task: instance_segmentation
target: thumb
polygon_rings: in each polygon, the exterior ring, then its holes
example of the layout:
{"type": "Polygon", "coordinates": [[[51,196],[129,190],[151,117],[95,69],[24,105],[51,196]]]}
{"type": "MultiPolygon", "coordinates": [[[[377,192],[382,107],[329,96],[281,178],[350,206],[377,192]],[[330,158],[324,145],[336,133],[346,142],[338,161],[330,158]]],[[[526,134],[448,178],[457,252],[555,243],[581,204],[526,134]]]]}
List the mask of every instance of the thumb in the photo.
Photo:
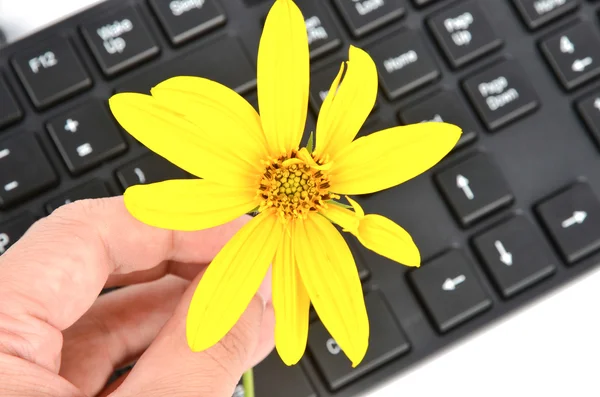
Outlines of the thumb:
{"type": "Polygon", "coordinates": [[[273,306],[263,297],[270,297],[270,276],[268,275],[256,296],[252,300],[248,307],[232,330],[217,344],[202,352],[192,352],[187,343],[186,336],[186,319],[188,307],[199,280],[194,281],[186,292],[174,314],[145,353],[140,358],[124,382],[111,396],[118,397],[143,396],[147,397],[162,396],[187,396],[196,395],[210,397],[228,397],[232,395],[237,384],[243,373],[264,358],[273,348],[274,319],[273,306]]]}

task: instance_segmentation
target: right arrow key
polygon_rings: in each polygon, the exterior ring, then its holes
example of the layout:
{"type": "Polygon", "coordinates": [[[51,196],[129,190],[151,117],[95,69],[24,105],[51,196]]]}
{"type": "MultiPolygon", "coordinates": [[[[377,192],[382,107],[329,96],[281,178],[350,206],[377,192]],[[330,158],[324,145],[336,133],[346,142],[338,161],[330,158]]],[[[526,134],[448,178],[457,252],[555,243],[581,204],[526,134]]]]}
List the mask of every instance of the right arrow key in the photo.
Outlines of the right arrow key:
{"type": "Polygon", "coordinates": [[[600,249],[600,202],[591,187],[586,183],[577,183],[572,187],[538,205],[537,210],[555,242],[569,264],[573,264],[600,249]]]}

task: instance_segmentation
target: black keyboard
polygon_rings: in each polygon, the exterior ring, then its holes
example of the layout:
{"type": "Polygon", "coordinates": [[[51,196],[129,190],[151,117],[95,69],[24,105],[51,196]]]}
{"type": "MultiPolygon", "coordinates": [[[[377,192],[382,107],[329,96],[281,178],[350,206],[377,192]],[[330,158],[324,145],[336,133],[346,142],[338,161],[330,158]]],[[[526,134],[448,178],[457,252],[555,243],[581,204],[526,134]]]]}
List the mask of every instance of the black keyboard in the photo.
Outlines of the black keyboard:
{"type": "MultiPolygon", "coordinates": [[[[256,368],[257,396],[274,397],[353,396],[404,371],[429,356],[599,265],[600,253],[600,2],[581,0],[459,0],[295,0],[306,16],[312,62],[311,109],[317,112],[351,42],[369,52],[379,67],[380,87],[377,105],[360,135],[387,127],[431,120],[458,124],[465,131],[456,149],[433,170],[398,187],[361,198],[366,211],[385,214],[412,233],[424,259],[422,268],[408,269],[366,250],[350,240],[360,268],[371,324],[370,348],[363,362],[354,370],[317,318],[312,319],[306,355],[296,367],[284,367],[275,352],[256,368]]],[[[163,79],[178,75],[197,75],[216,80],[240,92],[256,105],[256,57],[261,28],[272,1],[250,0],[171,1],[167,0],[110,0],[0,49],[0,254],[13,244],[33,222],[60,206],[79,199],[119,195],[130,185],[191,176],[154,155],[121,130],[108,110],[107,99],[117,91],[145,92],[163,79]]],[[[307,132],[314,128],[315,112],[309,116],[307,132]]]]}

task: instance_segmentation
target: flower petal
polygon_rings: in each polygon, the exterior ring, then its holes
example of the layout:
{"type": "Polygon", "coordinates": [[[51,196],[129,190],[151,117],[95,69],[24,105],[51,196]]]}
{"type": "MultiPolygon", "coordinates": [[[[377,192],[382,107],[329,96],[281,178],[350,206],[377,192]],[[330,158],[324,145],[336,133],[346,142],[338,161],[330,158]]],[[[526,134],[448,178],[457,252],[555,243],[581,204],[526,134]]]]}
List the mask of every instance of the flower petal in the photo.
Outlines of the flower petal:
{"type": "Polygon", "coordinates": [[[330,206],[326,209],[322,210],[323,215],[342,227],[346,231],[352,233],[360,241],[362,245],[382,256],[407,266],[418,267],[420,266],[421,259],[419,250],[409,233],[394,222],[387,218],[377,214],[371,214],[365,215],[363,210],[357,202],[347,197],[355,212],[349,210],[338,206],[330,206]]]}
{"type": "Polygon", "coordinates": [[[336,342],[352,362],[353,367],[357,366],[363,359],[368,347],[369,335],[369,322],[365,306],[363,293],[355,262],[349,249],[343,238],[331,223],[319,214],[310,214],[306,220],[299,220],[295,222],[294,234],[295,242],[294,250],[301,276],[313,305],[323,324],[336,342]]]}
{"type": "Polygon", "coordinates": [[[304,130],[306,121],[309,92],[309,49],[305,22],[301,12],[292,0],[276,0],[269,13],[265,22],[258,52],[257,73],[257,86],[259,107],[263,128],[272,156],[277,157],[284,154],[288,154],[299,146],[304,130]]]}
{"type": "MultiPolygon", "coordinates": [[[[230,186],[247,187],[257,187],[259,182],[260,174],[243,159],[245,153],[237,151],[236,141],[223,141],[218,145],[197,125],[189,121],[176,108],[176,104],[167,105],[148,95],[133,93],[121,93],[110,97],[109,104],[113,115],[123,128],[136,139],[151,150],[176,165],[194,175],[230,186]]],[[[212,130],[212,135],[219,132],[212,130]]]]}
{"type": "Polygon", "coordinates": [[[230,221],[250,211],[258,206],[259,202],[256,198],[256,189],[247,189],[220,185],[207,180],[171,180],[153,184],[132,186],[124,192],[124,202],[129,212],[137,219],[149,225],[166,229],[188,231],[200,230],[217,226],[230,221]]]}
{"type": "Polygon", "coordinates": [[[316,131],[316,140],[315,155],[319,158],[328,155],[331,160],[335,160],[338,152],[343,148],[350,144],[357,134],[374,107],[376,101],[378,86],[378,77],[376,65],[370,56],[365,51],[350,45],[349,52],[349,60],[341,84],[337,86],[342,70],[337,76],[325,100],[318,117],[316,131]]]}
{"type": "Polygon", "coordinates": [[[300,276],[297,264],[293,254],[294,235],[291,229],[284,230],[284,237],[275,257],[273,265],[273,289],[272,296],[276,319],[275,330],[275,344],[279,355],[284,363],[288,365],[295,365],[304,354],[307,342],[310,299],[300,276]]]}
{"type": "Polygon", "coordinates": [[[188,310],[186,333],[189,346],[195,352],[202,351],[216,344],[230,331],[247,307],[266,275],[282,237],[282,224],[272,212],[263,212],[246,224],[221,250],[208,267],[193,296],[188,310]]]}
{"type": "Polygon", "coordinates": [[[151,90],[151,94],[166,106],[170,105],[196,125],[210,142],[205,142],[210,145],[229,146],[234,141],[235,152],[245,154],[241,159],[246,161],[251,167],[255,167],[260,173],[263,169],[260,160],[266,159],[267,155],[266,141],[259,116],[253,106],[237,93],[224,85],[204,78],[188,76],[181,76],[168,79],[160,83],[151,90]]]}
{"type": "Polygon", "coordinates": [[[450,124],[438,122],[428,122],[383,130],[358,139],[342,150],[336,158],[329,172],[330,178],[330,191],[335,193],[352,195],[372,193],[398,185],[419,175],[432,167],[445,157],[456,144],[461,134],[461,128],[450,124]]]}

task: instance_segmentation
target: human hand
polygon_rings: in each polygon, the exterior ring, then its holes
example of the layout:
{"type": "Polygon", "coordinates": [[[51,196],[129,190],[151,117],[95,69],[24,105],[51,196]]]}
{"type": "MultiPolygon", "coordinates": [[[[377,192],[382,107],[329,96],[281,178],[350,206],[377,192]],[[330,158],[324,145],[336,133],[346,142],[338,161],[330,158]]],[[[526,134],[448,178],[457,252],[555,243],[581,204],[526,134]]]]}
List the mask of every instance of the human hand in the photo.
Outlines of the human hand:
{"type": "Polygon", "coordinates": [[[51,215],[34,224],[24,237],[0,257],[0,395],[70,397],[99,396],[123,397],[183,396],[230,397],[242,373],[264,358],[273,349],[274,317],[270,297],[270,276],[266,279],[235,327],[220,343],[202,353],[193,353],[187,345],[185,330],[187,309],[195,288],[206,266],[227,241],[249,218],[243,218],[210,230],[184,233],[153,228],[134,219],[126,210],[121,197],[81,201],[60,208],[51,215]],[[104,390],[106,383],[114,370],[135,360],[136,364],[132,371],[104,390]],[[103,287],[126,286],[97,298],[103,287]]]}

